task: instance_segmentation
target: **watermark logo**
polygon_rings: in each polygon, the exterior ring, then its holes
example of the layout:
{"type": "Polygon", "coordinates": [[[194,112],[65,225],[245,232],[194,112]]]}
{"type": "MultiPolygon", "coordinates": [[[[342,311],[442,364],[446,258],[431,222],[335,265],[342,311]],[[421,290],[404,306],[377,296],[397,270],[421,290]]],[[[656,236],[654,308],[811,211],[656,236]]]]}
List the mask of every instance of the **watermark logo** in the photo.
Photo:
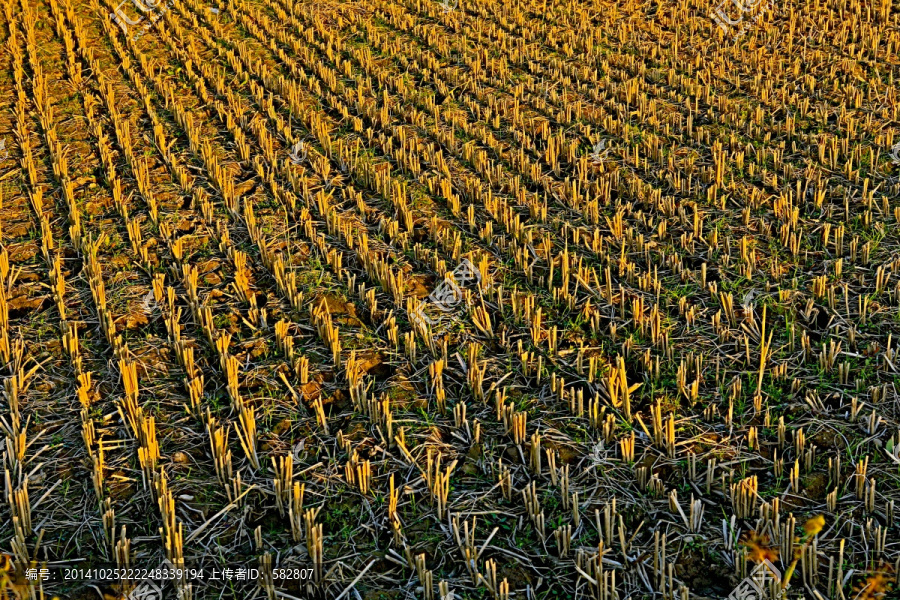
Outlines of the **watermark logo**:
{"type": "MultiPolygon", "coordinates": [[[[549,108],[550,103],[565,100],[565,91],[556,80],[552,82],[542,79],[540,85],[540,87],[535,90],[535,94],[540,96],[543,102],[546,106],[543,108],[549,108]]],[[[512,85],[516,85],[516,83],[510,74],[509,80],[512,85]]]]}
{"type": "Polygon", "coordinates": [[[726,600],[761,600],[765,599],[780,600],[784,598],[787,592],[787,586],[782,587],[782,573],[768,560],[764,560],[753,569],[753,570],[731,593],[726,600]],[[773,588],[778,590],[771,594],[773,588]]]}
{"type": "MultiPolygon", "coordinates": [[[[128,25],[137,25],[144,17],[138,14],[136,19],[131,19],[125,11],[123,7],[132,0],[123,0],[109,16],[114,22],[122,28],[123,32],[128,35],[128,25]]],[[[146,7],[138,1],[137,7],[138,5],[146,12],[146,7]]]]}
{"type": "Polygon", "coordinates": [[[292,147],[289,157],[291,161],[294,165],[298,165],[306,159],[307,155],[307,149],[303,141],[297,141],[292,147]]]}
{"type": "Polygon", "coordinates": [[[125,600],[163,600],[162,589],[155,581],[149,579],[143,581],[125,597],[125,600]]]}
{"type": "Polygon", "coordinates": [[[743,36],[746,32],[773,4],[773,0],[768,0],[768,4],[757,10],[763,0],[723,0],[709,15],[713,20],[722,30],[727,35],[731,34],[733,27],[737,32],[737,38],[743,36]],[[729,3],[733,4],[739,10],[735,18],[731,18],[725,8],[729,3]],[[755,13],[752,18],[745,22],[744,18],[755,11],[755,13]]]}
{"type": "Polygon", "coordinates": [[[442,0],[440,3],[444,12],[447,13],[456,10],[459,4],[459,0],[442,0]]]}
{"type": "Polygon", "coordinates": [[[166,13],[173,5],[173,1],[171,0],[166,4],[163,4],[163,0],[123,0],[109,16],[113,22],[120,26],[125,34],[129,35],[129,26],[135,26],[144,21],[144,15],[139,13],[147,13],[147,21],[138,32],[131,37],[132,41],[136,41],[166,13]],[[129,3],[140,12],[130,17],[124,7],[129,3]]]}
{"type": "Polygon", "coordinates": [[[590,154],[591,161],[595,164],[599,164],[604,161],[609,150],[606,146],[606,140],[601,140],[593,145],[592,151],[590,154]]]}
{"type": "Polygon", "coordinates": [[[427,325],[434,325],[438,322],[430,318],[424,313],[426,305],[430,304],[445,313],[451,312],[459,304],[463,297],[462,287],[471,281],[475,281],[478,286],[481,282],[481,273],[470,260],[464,259],[448,276],[434,289],[425,302],[420,303],[417,309],[411,315],[412,320],[423,327],[427,325]]]}
{"type": "MultiPolygon", "coordinates": [[[[177,567],[169,559],[164,559],[155,569],[151,569],[146,572],[147,577],[138,583],[135,588],[125,595],[123,600],[167,600],[172,599],[185,600],[190,597],[194,579],[203,582],[206,578],[202,570],[187,569],[183,566],[177,567]],[[174,591],[163,592],[167,583],[174,587],[174,591]]],[[[235,569],[235,573],[244,572],[246,579],[251,571],[257,571],[253,579],[259,578],[257,569],[235,569]]]]}
{"type": "Polygon", "coordinates": [[[157,306],[153,290],[150,290],[143,298],[141,304],[142,311],[145,315],[149,316],[157,306]]]}
{"type": "Polygon", "coordinates": [[[900,141],[898,141],[891,149],[890,155],[893,161],[896,165],[900,165],[900,141]]]}
{"type": "Polygon", "coordinates": [[[164,600],[162,588],[164,584],[164,577],[154,578],[153,575],[167,573],[171,570],[174,570],[174,565],[166,558],[156,569],[150,571],[151,576],[141,581],[130,593],[125,596],[124,600],[164,600]]]}

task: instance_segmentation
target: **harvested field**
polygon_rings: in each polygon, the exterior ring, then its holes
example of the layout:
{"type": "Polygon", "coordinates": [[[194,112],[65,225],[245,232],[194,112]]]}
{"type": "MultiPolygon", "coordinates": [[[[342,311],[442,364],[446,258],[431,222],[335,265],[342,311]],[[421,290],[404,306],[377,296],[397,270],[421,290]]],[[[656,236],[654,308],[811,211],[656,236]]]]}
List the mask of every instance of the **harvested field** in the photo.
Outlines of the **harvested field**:
{"type": "Polygon", "coordinates": [[[849,600],[900,598],[900,6],[890,0],[757,1],[471,0],[8,0],[0,13],[0,451],[0,600],[25,599],[582,600],[803,598],[849,600]]]}

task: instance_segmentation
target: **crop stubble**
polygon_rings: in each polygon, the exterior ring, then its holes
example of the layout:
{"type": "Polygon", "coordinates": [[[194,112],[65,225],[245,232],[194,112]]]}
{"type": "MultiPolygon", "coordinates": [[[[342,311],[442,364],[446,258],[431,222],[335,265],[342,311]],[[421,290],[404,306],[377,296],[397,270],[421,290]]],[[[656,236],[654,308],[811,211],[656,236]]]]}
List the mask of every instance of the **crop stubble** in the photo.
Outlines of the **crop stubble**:
{"type": "MultiPolygon", "coordinates": [[[[189,568],[254,567],[264,574],[258,582],[181,582],[166,589],[172,597],[555,598],[722,598],[764,557],[790,573],[791,593],[824,598],[881,597],[900,577],[896,514],[900,452],[896,380],[900,292],[898,119],[898,11],[888,3],[839,2],[776,5],[734,40],[711,22],[706,2],[450,3],[368,0],[342,4],[266,0],[176,1],[137,38],[107,17],[118,8],[111,0],[17,1],[4,7],[0,131],[6,131],[2,176],[0,334],[5,485],[0,542],[17,563],[154,567],[164,559],[189,568]],[[462,287],[462,301],[432,327],[414,315],[442,313],[427,296],[466,258],[480,272],[477,283],[462,287]],[[278,569],[311,569],[304,581],[276,581],[278,569]]],[[[6,594],[123,597],[136,582],[30,586],[10,570],[6,594]]]]}

